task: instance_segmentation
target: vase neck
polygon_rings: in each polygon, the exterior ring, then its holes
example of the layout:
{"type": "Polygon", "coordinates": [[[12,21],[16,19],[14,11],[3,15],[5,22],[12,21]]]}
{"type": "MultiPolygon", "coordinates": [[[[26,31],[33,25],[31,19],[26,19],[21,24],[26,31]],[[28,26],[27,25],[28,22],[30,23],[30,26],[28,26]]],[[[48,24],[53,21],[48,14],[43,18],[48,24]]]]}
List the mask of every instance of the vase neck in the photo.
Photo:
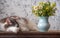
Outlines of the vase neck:
{"type": "Polygon", "coordinates": [[[38,17],[41,19],[48,19],[48,17],[38,17]]]}
{"type": "Polygon", "coordinates": [[[40,17],[39,20],[40,21],[48,22],[48,17],[40,17]]]}

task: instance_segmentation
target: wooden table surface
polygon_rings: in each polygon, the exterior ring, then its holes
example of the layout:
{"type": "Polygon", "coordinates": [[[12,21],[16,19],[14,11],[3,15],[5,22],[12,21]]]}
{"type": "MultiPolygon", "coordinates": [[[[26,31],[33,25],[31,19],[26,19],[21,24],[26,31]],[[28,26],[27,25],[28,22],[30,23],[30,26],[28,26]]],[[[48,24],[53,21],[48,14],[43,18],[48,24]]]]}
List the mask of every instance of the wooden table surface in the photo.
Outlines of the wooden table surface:
{"type": "Polygon", "coordinates": [[[14,33],[4,32],[0,32],[0,38],[60,38],[60,31],[54,31],[42,32],[34,32],[30,31],[32,32],[22,32],[14,33]]]}

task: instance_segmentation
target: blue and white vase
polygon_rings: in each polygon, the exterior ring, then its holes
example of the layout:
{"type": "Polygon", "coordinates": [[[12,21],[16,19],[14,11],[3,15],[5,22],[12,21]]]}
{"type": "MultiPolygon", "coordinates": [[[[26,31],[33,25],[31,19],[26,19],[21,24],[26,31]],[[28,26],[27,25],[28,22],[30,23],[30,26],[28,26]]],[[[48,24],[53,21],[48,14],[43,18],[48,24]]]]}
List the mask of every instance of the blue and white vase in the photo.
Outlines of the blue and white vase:
{"type": "Polygon", "coordinates": [[[39,17],[38,28],[40,32],[47,32],[50,26],[48,21],[48,17],[39,17]]]}

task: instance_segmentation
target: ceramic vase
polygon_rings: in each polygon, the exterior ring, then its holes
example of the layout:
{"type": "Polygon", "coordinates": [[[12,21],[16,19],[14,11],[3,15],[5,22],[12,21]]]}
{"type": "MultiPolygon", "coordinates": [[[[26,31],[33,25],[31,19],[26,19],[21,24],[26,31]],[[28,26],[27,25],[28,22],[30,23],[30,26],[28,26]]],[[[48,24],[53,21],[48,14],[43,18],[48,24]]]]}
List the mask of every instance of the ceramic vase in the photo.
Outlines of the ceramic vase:
{"type": "Polygon", "coordinates": [[[48,21],[48,17],[39,17],[38,28],[40,32],[47,32],[50,26],[49,22],[48,21]]]}

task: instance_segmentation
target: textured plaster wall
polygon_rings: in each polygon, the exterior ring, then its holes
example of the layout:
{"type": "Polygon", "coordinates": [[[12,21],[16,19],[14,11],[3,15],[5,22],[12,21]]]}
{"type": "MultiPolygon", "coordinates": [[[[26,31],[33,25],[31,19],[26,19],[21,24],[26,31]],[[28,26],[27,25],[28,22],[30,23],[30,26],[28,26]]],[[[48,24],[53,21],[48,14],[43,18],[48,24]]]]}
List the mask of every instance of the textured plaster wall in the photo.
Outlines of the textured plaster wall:
{"type": "MultiPolygon", "coordinates": [[[[36,2],[43,1],[49,1],[47,0],[0,0],[0,19],[1,19],[8,16],[14,16],[14,15],[22,17],[27,17],[28,18],[37,24],[38,22],[38,17],[36,17],[32,14],[32,10],[31,9],[32,5],[36,5],[38,3],[36,2]]],[[[60,0],[48,0],[51,2],[56,2],[57,4],[58,11],[57,9],[56,14],[57,15],[53,16],[49,17],[49,22],[51,25],[50,29],[59,30],[60,30],[60,0]]]]}

